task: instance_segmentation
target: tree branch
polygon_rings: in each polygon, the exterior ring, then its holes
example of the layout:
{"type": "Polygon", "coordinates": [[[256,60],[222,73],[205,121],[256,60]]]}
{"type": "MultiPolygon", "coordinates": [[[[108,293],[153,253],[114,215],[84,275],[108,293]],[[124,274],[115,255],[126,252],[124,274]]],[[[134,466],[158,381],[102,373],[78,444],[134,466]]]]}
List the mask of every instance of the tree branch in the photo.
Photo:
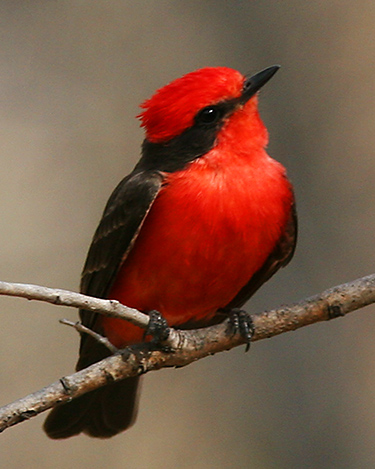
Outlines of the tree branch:
{"type": "MultiPolygon", "coordinates": [[[[174,351],[150,350],[150,344],[141,344],[119,351],[113,355],[85,369],[64,378],[26,397],[0,408],[0,431],[38,414],[59,403],[66,402],[85,393],[118,380],[166,367],[184,366],[192,362],[221,351],[230,349],[244,343],[243,337],[231,334],[228,320],[218,325],[202,329],[186,331],[172,329],[167,342],[174,351]]],[[[290,306],[252,316],[255,329],[253,341],[264,339],[311,324],[340,317],[375,302],[375,275],[371,275],[331,289],[290,306]]],[[[17,296],[67,306],[83,308],[94,312],[111,316],[125,318],[131,322],[142,327],[147,327],[148,316],[130,308],[120,305],[117,301],[96,299],[76,293],[37,286],[0,282],[0,295],[17,296]]]]}
{"type": "Polygon", "coordinates": [[[126,320],[140,327],[146,328],[148,324],[149,318],[146,314],[142,313],[135,309],[124,306],[116,300],[109,300],[96,298],[65,290],[59,289],[55,289],[37,285],[5,282],[0,281],[0,295],[24,298],[31,300],[36,300],[53,304],[58,305],[84,309],[92,312],[126,320]]]}
{"type": "Polygon", "coordinates": [[[83,325],[80,321],[74,322],[70,321],[66,319],[61,319],[58,321],[62,324],[72,327],[80,333],[84,333],[89,335],[95,339],[97,341],[106,347],[111,353],[112,354],[116,353],[118,350],[107,338],[99,334],[83,325]]]}

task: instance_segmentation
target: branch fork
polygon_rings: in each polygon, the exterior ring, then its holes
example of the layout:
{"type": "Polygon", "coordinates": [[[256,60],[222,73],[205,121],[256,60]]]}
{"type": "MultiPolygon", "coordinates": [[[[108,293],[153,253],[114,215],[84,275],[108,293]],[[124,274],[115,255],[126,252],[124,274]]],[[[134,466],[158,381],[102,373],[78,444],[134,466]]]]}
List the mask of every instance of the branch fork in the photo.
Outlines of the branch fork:
{"type": "MultiPolygon", "coordinates": [[[[229,321],[207,328],[192,330],[178,330],[171,328],[169,336],[165,343],[174,351],[152,350],[147,343],[136,345],[123,350],[118,350],[104,338],[86,328],[81,324],[63,320],[63,323],[72,326],[80,332],[94,334],[99,341],[104,340],[114,354],[107,358],[73,374],[65,377],[34,393],[0,408],[0,432],[14,425],[30,418],[56,405],[67,401],[105,385],[125,378],[142,374],[165,367],[180,367],[207,356],[244,344],[245,340],[238,334],[228,334],[229,321]]],[[[254,326],[253,342],[319,322],[337,318],[371,304],[375,303],[375,274],[333,288],[295,304],[251,316],[254,326]]],[[[98,299],[69,291],[25,284],[0,282],[0,295],[13,296],[76,308],[83,308],[93,312],[124,319],[136,325],[146,329],[149,321],[149,316],[134,309],[121,305],[118,301],[98,299]]]]}

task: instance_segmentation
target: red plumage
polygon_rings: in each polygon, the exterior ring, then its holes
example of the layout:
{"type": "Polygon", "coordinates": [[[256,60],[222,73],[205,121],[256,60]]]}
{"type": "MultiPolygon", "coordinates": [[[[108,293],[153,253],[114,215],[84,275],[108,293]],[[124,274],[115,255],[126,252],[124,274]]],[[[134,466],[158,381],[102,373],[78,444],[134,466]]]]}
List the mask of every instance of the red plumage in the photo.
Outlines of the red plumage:
{"type": "MultiPolygon", "coordinates": [[[[157,309],[173,327],[200,327],[211,323],[223,311],[240,306],[293,255],[296,236],[296,223],[293,192],[282,165],[270,158],[264,150],[268,139],[267,131],[258,115],[256,91],[276,73],[277,67],[271,67],[248,79],[235,70],[223,67],[200,69],[170,83],[142,105],[143,111],[140,115],[146,134],[142,158],[131,174],[120,183],[110,198],[90,248],[83,272],[81,291],[90,295],[116,299],[126,305],[147,312],[157,309]]],[[[64,438],[84,431],[92,436],[109,437],[129,427],[135,419],[137,378],[132,378],[82,397],[52,411],[45,424],[46,432],[53,438],[64,438]]],[[[81,316],[84,324],[106,335],[115,346],[120,347],[143,341],[144,330],[123,321],[82,311],[81,316]]],[[[109,354],[89,336],[82,336],[79,370],[109,354]]]]}
{"type": "Polygon", "coordinates": [[[245,78],[237,71],[226,67],[207,67],[190,73],[176,80],[156,91],[152,97],[140,105],[144,110],[139,116],[146,133],[146,138],[152,142],[166,141],[178,135],[193,124],[194,117],[200,109],[217,102],[240,96],[245,78]]]}
{"type": "MultiPolygon", "coordinates": [[[[189,322],[210,320],[219,308],[224,308],[264,263],[282,234],[289,220],[293,197],[290,184],[286,178],[284,168],[266,154],[263,147],[266,143],[267,132],[259,118],[254,97],[250,102],[227,122],[221,131],[216,146],[204,156],[192,162],[188,168],[167,175],[164,185],[146,218],[136,242],[117,275],[109,296],[129,306],[143,311],[158,310],[171,326],[178,326],[189,322]]],[[[123,321],[105,317],[102,322],[106,334],[115,345],[122,346],[141,341],[144,331],[123,321]]]]}

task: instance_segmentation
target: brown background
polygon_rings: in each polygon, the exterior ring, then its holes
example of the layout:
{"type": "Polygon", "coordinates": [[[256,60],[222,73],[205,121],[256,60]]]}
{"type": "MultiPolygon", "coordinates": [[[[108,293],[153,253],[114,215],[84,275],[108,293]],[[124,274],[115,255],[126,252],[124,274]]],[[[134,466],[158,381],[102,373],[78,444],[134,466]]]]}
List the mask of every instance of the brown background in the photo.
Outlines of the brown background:
{"type": "MultiPolygon", "coordinates": [[[[293,263],[261,290],[248,307],[255,312],[293,301],[374,271],[375,81],[375,5],[373,0],[300,2],[296,0],[254,2],[203,1],[41,1],[3,0],[0,4],[0,128],[1,170],[0,279],[77,290],[80,271],[88,245],[106,200],[119,179],[137,162],[142,135],[135,117],[139,103],[160,86],[185,73],[203,66],[227,65],[248,73],[279,62],[283,68],[261,94],[261,113],[271,133],[269,152],[286,165],[296,188],[300,222],[299,246],[293,263]]],[[[373,307],[347,318],[314,326],[254,345],[246,356],[242,348],[200,362],[185,369],[163,371],[148,375],[144,382],[139,420],[132,430],[107,442],[82,437],[60,442],[48,440],[41,431],[44,415],[6,431],[0,437],[1,466],[12,468],[177,468],[375,468],[375,320],[373,307]]],[[[0,402],[4,404],[38,389],[73,370],[78,344],[77,334],[56,322],[61,317],[75,318],[77,312],[17,299],[0,299],[0,402]]]]}

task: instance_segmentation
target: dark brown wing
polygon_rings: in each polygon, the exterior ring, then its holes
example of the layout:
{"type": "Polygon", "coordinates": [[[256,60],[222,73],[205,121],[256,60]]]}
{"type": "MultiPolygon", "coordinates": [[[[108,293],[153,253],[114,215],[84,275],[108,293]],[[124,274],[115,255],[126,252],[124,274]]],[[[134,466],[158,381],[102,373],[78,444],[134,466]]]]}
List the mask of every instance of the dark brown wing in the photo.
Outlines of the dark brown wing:
{"type": "MultiPolygon", "coordinates": [[[[120,182],[112,194],[105,208],[102,218],[93,238],[82,273],[81,286],[81,292],[88,295],[101,298],[106,298],[118,271],[130,250],[138,234],[144,220],[160,190],[163,180],[161,174],[157,172],[137,172],[132,173],[120,182]]],[[[80,314],[83,325],[95,329],[97,315],[81,309],[80,314]]],[[[81,354],[87,342],[92,342],[86,334],[81,338],[81,354]]],[[[89,364],[82,355],[78,366],[81,368],[89,364]]],[[[90,351],[90,362],[94,359],[90,351]]]]}
{"type": "MultiPolygon", "coordinates": [[[[156,171],[141,171],[137,169],[117,185],[108,202],[90,247],[82,275],[81,292],[92,296],[105,298],[123,261],[132,247],[144,220],[160,190],[163,180],[161,174],[156,171]]],[[[127,428],[133,423],[137,413],[137,392],[139,377],[132,377],[86,394],[71,402],[54,408],[45,421],[44,429],[51,438],[64,438],[84,432],[92,436],[107,438],[127,428]]],[[[110,354],[107,348],[87,334],[82,334],[81,339],[80,356],[77,365],[78,370],[86,367],[110,354]]],[[[97,315],[81,309],[80,314],[82,322],[90,328],[97,329],[96,321],[97,315]]]]}
{"type": "Polygon", "coordinates": [[[293,256],[295,250],[297,238],[297,218],[295,205],[293,204],[288,222],[285,231],[276,246],[263,265],[253,276],[250,280],[240,291],[236,296],[224,309],[229,310],[233,308],[241,307],[259,288],[279,270],[279,268],[287,265],[293,256]]]}

